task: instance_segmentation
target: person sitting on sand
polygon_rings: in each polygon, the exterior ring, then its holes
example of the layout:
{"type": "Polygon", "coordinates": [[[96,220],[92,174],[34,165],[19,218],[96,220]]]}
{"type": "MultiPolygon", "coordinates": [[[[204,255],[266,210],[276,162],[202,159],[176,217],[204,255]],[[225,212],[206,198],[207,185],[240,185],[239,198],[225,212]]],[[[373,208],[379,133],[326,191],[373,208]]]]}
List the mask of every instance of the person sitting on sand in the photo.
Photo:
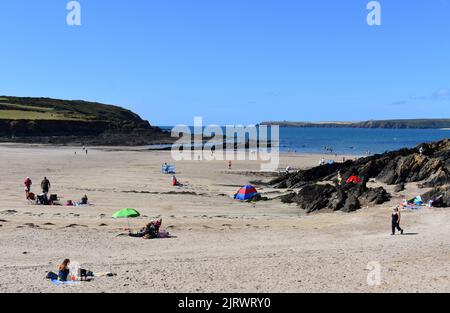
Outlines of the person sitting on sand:
{"type": "Polygon", "coordinates": [[[41,187],[44,194],[46,194],[50,191],[49,190],[51,187],[50,181],[46,178],[48,177],[44,177],[44,178],[41,183],[41,187]]]}
{"type": "Polygon", "coordinates": [[[59,280],[64,282],[68,280],[68,278],[70,271],[69,267],[70,261],[69,259],[65,259],[61,265],[59,267],[58,276],[59,280]]]}
{"type": "Polygon", "coordinates": [[[129,236],[134,237],[148,239],[158,238],[160,228],[162,223],[162,219],[158,219],[160,220],[154,220],[149,223],[137,233],[129,233],[129,236]]]}
{"type": "Polygon", "coordinates": [[[400,226],[401,218],[401,214],[398,207],[396,207],[395,209],[394,207],[394,212],[392,214],[392,235],[396,235],[395,234],[396,229],[401,232],[402,236],[404,232],[404,231],[400,226]]]}
{"type": "Polygon", "coordinates": [[[181,186],[180,182],[178,181],[175,175],[173,175],[171,181],[173,186],[181,186]]]}
{"type": "Polygon", "coordinates": [[[85,196],[81,198],[81,200],[80,204],[83,205],[88,205],[88,199],[87,195],[83,195],[85,196]]]}

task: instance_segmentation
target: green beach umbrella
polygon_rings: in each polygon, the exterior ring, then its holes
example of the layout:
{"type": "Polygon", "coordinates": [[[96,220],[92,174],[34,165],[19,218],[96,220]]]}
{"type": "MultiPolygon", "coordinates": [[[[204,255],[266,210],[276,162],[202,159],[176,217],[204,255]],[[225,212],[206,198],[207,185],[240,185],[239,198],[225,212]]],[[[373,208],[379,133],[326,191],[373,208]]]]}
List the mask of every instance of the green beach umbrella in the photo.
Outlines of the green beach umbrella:
{"type": "Polygon", "coordinates": [[[140,213],[134,209],[130,208],[125,208],[115,213],[112,217],[115,218],[132,218],[139,217],[140,215],[140,213]]]}
{"type": "Polygon", "coordinates": [[[134,209],[130,208],[126,208],[114,213],[115,214],[111,217],[118,219],[116,218],[127,218],[129,229],[131,230],[130,224],[129,222],[129,218],[133,218],[141,216],[140,215],[140,213],[134,209]]]}

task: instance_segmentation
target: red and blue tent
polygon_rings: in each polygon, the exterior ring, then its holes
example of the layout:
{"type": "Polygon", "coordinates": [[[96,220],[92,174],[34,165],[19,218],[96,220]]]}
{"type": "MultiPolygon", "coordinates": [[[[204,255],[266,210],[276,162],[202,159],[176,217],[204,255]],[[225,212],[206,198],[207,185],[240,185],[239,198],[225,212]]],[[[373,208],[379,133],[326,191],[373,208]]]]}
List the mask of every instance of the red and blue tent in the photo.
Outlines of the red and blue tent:
{"type": "Polygon", "coordinates": [[[254,196],[258,195],[258,193],[256,189],[252,186],[248,185],[241,188],[235,196],[235,199],[240,200],[251,200],[254,196]]]}

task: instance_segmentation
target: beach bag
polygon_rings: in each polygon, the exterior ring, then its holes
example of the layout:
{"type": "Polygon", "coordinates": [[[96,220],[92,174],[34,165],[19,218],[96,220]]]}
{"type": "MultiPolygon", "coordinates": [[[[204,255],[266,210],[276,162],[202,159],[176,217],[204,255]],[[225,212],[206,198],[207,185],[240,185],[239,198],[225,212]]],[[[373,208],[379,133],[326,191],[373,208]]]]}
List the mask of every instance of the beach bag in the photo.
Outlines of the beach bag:
{"type": "Polygon", "coordinates": [[[38,202],[39,204],[43,205],[47,205],[48,201],[47,202],[47,197],[44,195],[39,195],[37,196],[38,202]]]}
{"type": "Polygon", "coordinates": [[[53,272],[49,272],[46,277],[46,279],[52,280],[56,280],[58,279],[58,275],[57,274],[53,272]]]}
{"type": "Polygon", "coordinates": [[[91,271],[89,271],[85,269],[80,269],[80,276],[81,280],[86,280],[90,277],[94,277],[94,273],[91,271]]]}

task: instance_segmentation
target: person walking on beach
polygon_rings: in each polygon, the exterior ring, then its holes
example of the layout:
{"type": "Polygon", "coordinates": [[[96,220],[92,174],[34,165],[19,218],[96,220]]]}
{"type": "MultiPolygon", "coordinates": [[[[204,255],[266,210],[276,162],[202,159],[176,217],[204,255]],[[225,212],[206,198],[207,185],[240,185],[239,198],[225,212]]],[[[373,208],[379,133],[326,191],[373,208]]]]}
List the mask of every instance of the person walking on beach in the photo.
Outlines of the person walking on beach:
{"type": "Polygon", "coordinates": [[[403,236],[404,231],[400,226],[401,218],[401,214],[398,207],[396,207],[395,209],[394,207],[394,212],[392,214],[392,235],[395,235],[396,228],[403,236]]]}
{"type": "Polygon", "coordinates": [[[42,192],[45,194],[47,194],[48,193],[50,188],[51,188],[51,184],[49,180],[46,178],[48,177],[44,177],[44,178],[41,183],[42,192]]]}
{"type": "Polygon", "coordinates": [[[26,199],[29,199],[31,190],[32,182],[32,180],[28,177],[27,176],[24,182],[25,189],[26,199]]]}
{"type": "Polygon", "coordinates": [[[228,161],[228,169],[231,170],[232,168],[232,161],[230,161],[232,160],[228,161]]]}

